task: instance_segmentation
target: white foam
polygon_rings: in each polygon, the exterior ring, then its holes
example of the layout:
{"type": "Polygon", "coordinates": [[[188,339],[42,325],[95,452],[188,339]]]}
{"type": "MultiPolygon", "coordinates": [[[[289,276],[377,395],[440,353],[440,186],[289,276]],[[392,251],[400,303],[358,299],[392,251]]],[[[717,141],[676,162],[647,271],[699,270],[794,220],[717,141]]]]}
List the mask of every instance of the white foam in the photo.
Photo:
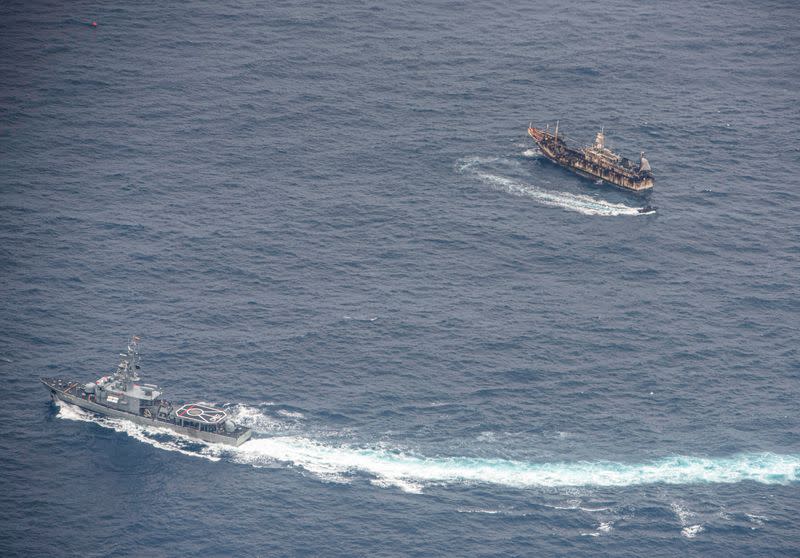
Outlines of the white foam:
{"type": "Polygon", "coordinates": [[[366,321],[373,322],[377,320],[379,316],[375,315],[370,316],[360,315],[353,316],[349,315],[343,315],[343,319],[347,320],[360,321],[366,321]]]}
{"type": "Polygon", "coordinates": [[[300,419],[304,418],[304,414],[300,412],[281,409],[276,413],[287,418],[300,419]]]}
{"type": "Polygon", "coordinates": [[[690,518],[694,517],[695,514],[687,509],[681,504],[674,501],[671,505],[671,509],[678,519],[681,525],[686,526],[690,518]]]}
{"type": "Polygon", "coordinates": [[[766,483],[785,483],[797,481],[800,457],[769,454],[751,454],[727,458],[673,457],[642,464],[631,464],[607,462],[533,463],[504,460],[453,457],[429,458],[388,450],[329,445],[299,436],[254,439],[231,451],[237,461],[256,465],[274,461],[285,462],[319,475],[349,475],[360,473],[371,475],[385,486],[405,487],[411,483],[415,492],[418,486],[462,484],[494,484],[518,488],[584,486],[626,486],[658,483],[673,484],[720,483],[741,482],[747,480],[766,483]]]}
{"type": "Polygon", "coordinates": [[[606,522],[601,522],[598,527],[598,531],[607,533],[612,531],[613,527],[613,521],[610,521],[606,522]]]}
{"type": "Polygon", "coordinates": [[[530,198],[546,206],[557,207],[587,215],[607,216],[640,215],[639,209],[622,204],[616,204],[593,198],[587,195],[574,194],[563,192],[546,190],[498,175],[491,174],[486,172],[479,171],[474,174],[484,181],[510,194],[530,198]]]}
{"type": "Polygon", "coordinates": [[[547,506],[554,509],[565,510],[577,510],[594,513],[595,512],[611,511],[613,508],[605,507],[593,508],[581,506],[582,502],[581,500],[571,500],[566,502],[565,501],[565,505],[559,506],[547,506]]]}
{"type": "Polygon", "coordinates": [[[704,530],[704,528],[702,524],[689,525],[689,523],[696,515],[695,513],[689,510],[679,503],[673,501],[671,508],[678,519],[682,527],[681,532],[682,536],[689,538],[694,538],[704,530]]]}
{"type": "Polygon", "coordinates": [[[397,478],[379,478],[381,477],[371,480],[371,484],[382,488],[393,487],[398,488],[404,492],[415,494],[422,494],[424,486],[420,483],[397,478]]]}
{"type": "Polygon", "coordinates": [[[612,203],[586,195],[542,189],[533,185],[482,170],[481,166],[497,161],[496,158],[469,157],[461,160],[456,166],[458,172],[468,172],[476,177],[489,186],[513,195],[532,199],[545,206],[556,207],[586,215],[607,216],[636,216],[645,214],[639,212],[641,208],[612,203]]]}
{"type": "Polygon", "coordinates": [[[152,427],[145,427],[126,420],[97,416],[78,407],[61,401],[55,402],[59,409],[58,417],[62,419],[94,423],[102,427],[111,429],[124,434],[162,450],[177,452],[186,455],[203,458],[213,461],[217,461],[221,458],[203,442],[177,433],[169,429],[152,427]],[[201,449],[197,450],[188,450],[180,444],[200,445],[201,449]]]}
{"type": "Polygon", "coordinates": [[[765,521],[768,521],[768,518],[764,516],[757,515],[755,514],[745,513],[745,515],[749,520],[751,522],[757,525],[763,525],[765,521]]]}
{"type": "Polygon", "coordinates": [[[501,159],[497,157],[487,157],[474,156],[470,157],[466,157],[456,162],[456,170],[459,172],[464,172],[469,171],[480,165],[488,165],[497,162],[501,159]]]}
{"type": "Polygon", "coordinates": [[[693,525],[685,527],[680,531],[682,535],[687,538],[695,538],[699,534],[704,531],[704,527],[698,523],[697,525],[693,525]]]}
{"type": "Polygon", "coordinates": [[[56,416],[61,419],[88,422],[96,422],[95,416],[76,406],[68,404],[60,400],[55,402],[56,405],[59,409],[58,414],[56,416]]]}
{"type": "MultiPolygon", "coordinates": [[[[74,406],[60,403],[59,418],[91,422],[118,431],[159,448],[214,460],[224,458],[258,467],[285,463],[300,468],[322,479],[337,482],[349,482],[355,474],[366,474],[377,486],[393,486],[409,492],[419,492],[426,486],[492,484],[515,488],[552,487],[617,487],[658,483],[669,484],[734,483],[749,481],[771,484],[787,484],[800,480],[800,456],[766,453],[748,454],[719,458],[685,456],[669,457],[640,464],[599,461],[537,463],[511,460],[458,457],[426,457],[382,447],[359,447],[343,444],[329,444],[301,436],[275,436],[253,439],[237,447],[203,443],[177,434],[171,430],[142,427],[128,421],[97,417],[74,406]],[[199,444],[201,449],[187,449],[187,442],[196,448],[199,444]]],[[[255,425],[274,433],[284,428],[256,408],[241,405],[234,407],[235,420],[255,425]]],[[[683,527],[689,527],[689,520],[693,514],[678,504],[672,506],[683,527]]],[[[600,509],[583,507],[578,500],[574,507],[597,513],[600,509]]]]}
{"type": "MultiPolygon", "coordinates": [[[[265,414],[259,408],[241,404],[237,404],[226,410],[233,421],[246,427],[251,428],[254,432],[259,433],[273,434],[281,431],[285,429],[285,424],[265,414]]],[[[272,405],[272,403],[265,403],[265,405],[272,405]]]]}

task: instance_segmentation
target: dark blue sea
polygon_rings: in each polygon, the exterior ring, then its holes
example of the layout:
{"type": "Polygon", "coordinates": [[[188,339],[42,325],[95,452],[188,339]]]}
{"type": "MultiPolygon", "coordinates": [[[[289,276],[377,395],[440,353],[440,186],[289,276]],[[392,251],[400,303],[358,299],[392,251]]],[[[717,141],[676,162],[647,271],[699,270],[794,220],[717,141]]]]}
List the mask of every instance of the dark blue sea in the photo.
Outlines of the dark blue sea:
{"type": "Polygon", "coordinates": [[[421,2],[3,2],[0,6],[0,415],[0,556],[796,556],[800,554],[800,151],[800,8],[796,2],[421,2]],[[142,374],[175,400],[214,402],[254,430],[254,438],[237,449],[202,443],[53,404],[38,378],[57,375],[89,381],[112,372],[131,335],[142,336],[142,374]],[[588,181],[546,161],[526,134],[527,125],[556,124],[572,145],[588,145],[602,127],[610,147],[635,160],[645,150],[657,180],[652,194],[636,195],[588,181]]]}

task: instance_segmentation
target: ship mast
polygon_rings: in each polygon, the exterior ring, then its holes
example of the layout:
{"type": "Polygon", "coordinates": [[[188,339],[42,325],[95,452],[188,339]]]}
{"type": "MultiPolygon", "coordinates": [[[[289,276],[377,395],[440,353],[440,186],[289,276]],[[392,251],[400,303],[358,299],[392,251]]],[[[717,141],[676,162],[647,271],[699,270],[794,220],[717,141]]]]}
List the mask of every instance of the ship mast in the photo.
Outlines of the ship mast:
{"type": "Polygon", "coordinates": [[[557,143],[558,139],[558,133],[559,121],[558,119],[556,124],[555,131],[555,140],[557,143]]]}
{"type": "Polygon", "coordinates": [[[139,363],[139,345],[140,337],[133,335],[127,347],[127,353],[120,353],[121,360],[115,373],[115,379],[122,381],[123,386],[123,390],[127,390],[129,382],[138,381],[139,379],[137,371],[140,368],[139,363]]]}

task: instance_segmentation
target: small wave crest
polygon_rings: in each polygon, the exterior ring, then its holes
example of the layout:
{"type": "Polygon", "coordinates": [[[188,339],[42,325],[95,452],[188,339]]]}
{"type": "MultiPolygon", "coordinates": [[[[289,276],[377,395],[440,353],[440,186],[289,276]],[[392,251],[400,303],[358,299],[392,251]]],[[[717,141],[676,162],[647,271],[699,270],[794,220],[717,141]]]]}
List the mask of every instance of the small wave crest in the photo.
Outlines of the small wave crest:
{"type": "Polygon", "coordinates": [[[671,509],[678,519],[682,528],[681,531],[682,536],[689,538],[694,538],[704,530],[704,526],[701,524],[690,524],[691,520],[695,518],[697,515],[678,502],[673,502],[671,505],[671,509]]]}
{"type": "Polygon", "coordinates": [[[543,189],[517,180],[483,170],[482,166],[496,162],[498,158],[471,157],[460,160],[455,167],[459,172],[472,174],[486,184],[501,191],[517,196],[530,198],[545,206],[556,207],[586,215],[607,216],[633,216],[642,215],[642,208],[609,202],[586,195],[543,189]]]}

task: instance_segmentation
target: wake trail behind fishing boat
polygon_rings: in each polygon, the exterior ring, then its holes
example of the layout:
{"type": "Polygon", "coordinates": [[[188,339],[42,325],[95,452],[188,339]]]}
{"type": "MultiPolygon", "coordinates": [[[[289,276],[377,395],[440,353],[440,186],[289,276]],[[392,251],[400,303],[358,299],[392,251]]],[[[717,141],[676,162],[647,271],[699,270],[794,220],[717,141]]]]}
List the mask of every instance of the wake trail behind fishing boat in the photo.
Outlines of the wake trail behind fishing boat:
{"type": "MultiPolygon", "coordinates": [[[[530,198],[545,206],[556,207],[586,215],[611,216],[633,216],[654,213],[654,209],[650,207],[633,207],[609,202],[586,195],[544,189],[527,183],[485,170],[484,166],[501,160],[497,158],[469,157],[459,161],[457,168],[459,172],[470,174],[493,188],[517,196],[530,198]]],[[[528,157],[532,157],[528,150],[522,154],[528,157]]]]}

